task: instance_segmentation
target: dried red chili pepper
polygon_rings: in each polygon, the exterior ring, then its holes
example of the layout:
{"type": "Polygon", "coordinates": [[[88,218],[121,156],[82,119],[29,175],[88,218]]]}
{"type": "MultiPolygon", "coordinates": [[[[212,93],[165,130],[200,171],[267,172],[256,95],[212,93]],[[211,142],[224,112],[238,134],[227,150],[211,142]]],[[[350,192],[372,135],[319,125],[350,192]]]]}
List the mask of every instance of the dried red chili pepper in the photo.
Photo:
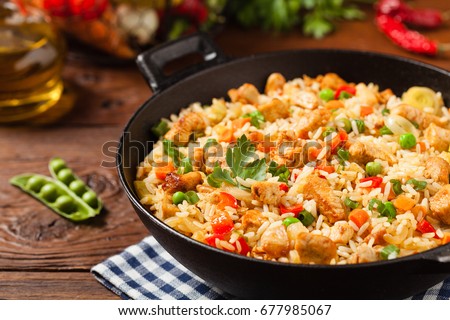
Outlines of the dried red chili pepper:
{"type": "Polygon", "coordinates": [[[388,15],[381,14],[376,17],[377,27],[393,41],[397,45],[411,52],[433,56],[438,54],[440,47],[437,41],[432,40],[419,33],[419,32],[408,29],[402,22],[388,15]]]}
{"type": "Polygon", "coordinates": [[[419,9],[411,7],[402,0],[380,0],[375,6],[377,14],[385,14],[397,19],[407,24],[418,27],[425,28],[435,28],[441,26],[444,21],[449,19],[448,13],[443,13],[438,10],[433,9],[429,8],[419,9]]]}

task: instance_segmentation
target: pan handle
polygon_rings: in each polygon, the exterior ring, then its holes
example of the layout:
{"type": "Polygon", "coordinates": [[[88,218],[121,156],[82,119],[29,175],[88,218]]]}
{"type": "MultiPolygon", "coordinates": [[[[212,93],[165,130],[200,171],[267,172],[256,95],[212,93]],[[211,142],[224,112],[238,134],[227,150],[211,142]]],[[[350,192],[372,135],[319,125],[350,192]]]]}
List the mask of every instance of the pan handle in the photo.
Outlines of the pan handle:
{"type": "Polygon", "coordinates": [[[183,79],[188,76],[215,65],[221,64],[227,60],[225,54],[216,45],[210,37],[203,33],[197,33],[192,35],[186,36],[174,41],[169,42],[156,47],[142,53],[137,57],[136,62],[142,74],[149,84],[154,93],[161,91],[173,84],[183,79]],[[168,76],[164,74],[163,69],[167,63],[176,59],[192,53],[197,53],[201,54],[203,58],[203,62],[188,67],[168,76]]]}
{"type": "Polygon", "coordinates": [[[423,266],[425,269],[424,271],[428,273],[443,273],[450,274],[450,243],[438,249],[428,253],[425,253],[422,258],[423,266]]]}

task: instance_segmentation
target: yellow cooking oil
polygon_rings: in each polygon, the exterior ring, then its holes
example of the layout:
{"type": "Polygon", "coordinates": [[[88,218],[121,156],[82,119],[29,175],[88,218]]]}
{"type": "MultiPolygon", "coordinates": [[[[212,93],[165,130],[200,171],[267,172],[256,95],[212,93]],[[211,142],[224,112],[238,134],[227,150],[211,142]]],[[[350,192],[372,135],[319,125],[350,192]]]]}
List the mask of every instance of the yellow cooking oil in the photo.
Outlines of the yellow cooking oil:
{"type": "Polygon", "coordinates": [[[0,123],[20,121],[32,118],[39,115],[56,106],[63,92],[63,84],[61,78],[61,73],[64,57],[64,45],[63,41],[51,25],[32,8],[27,10],[17,7],[13,1],[0,6],[0,123]]]}

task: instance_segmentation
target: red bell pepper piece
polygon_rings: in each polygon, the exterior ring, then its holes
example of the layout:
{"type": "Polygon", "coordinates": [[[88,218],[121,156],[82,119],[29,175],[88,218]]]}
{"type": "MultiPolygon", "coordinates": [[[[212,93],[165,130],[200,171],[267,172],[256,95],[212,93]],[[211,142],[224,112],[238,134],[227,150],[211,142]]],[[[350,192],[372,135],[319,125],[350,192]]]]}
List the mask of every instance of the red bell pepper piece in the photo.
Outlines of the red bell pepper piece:
{"type": "MultiPolygon", "coordinates": [[[[238,253],[245,256],[250,252],[250,248],[244,238],[240,238],[236,241],[239,242],[241,249],[242,250],[238,253]]],[[[236,250],[237,252],[237,247],[236,250]]]]}
{"type": "Polygon", "coordinates": [[[279,187],[279,189],[282,191],[288,192],[289,190],[289,189],[288,185],[287,185],[283,183],[284,184],[280,184],[279,187]]]}
{"type": "Polygon", "coordinates": [[[238,207],[237,199],[230,194],[225,192],[220,192],[219,197],[220,200],[217,206],[218,209],[223,210],[224,210],[226,206],[231,207],[237,209],[238,207]]]}
{"type": "Polygon", "coordinates": [[[436,234],[436,230],[435,229],[427,220],[423,219],[417,225],[416,230],[420,231],[422,233],[433,233],[435,234],[434,238],[440,239],[439,238],[436,234]]]}
{"type": "Polygon", "coordinates": [[[366,178],[360,179],[360,183],[367,182],[367,181],[371,181],[372,183],[372,185],[368,187],[373,188],[381,187],[380,186],[383,180],[383,178],[379,177],[370,177],[366,178]]]}
{"type": "Polygon", "coordinates": [[[234,223],[232,219],[228,213],[226,212],[219,212],[214,215],[211,221],[211,223],[212,229],[214,234],[225,234],[229,232],[233,229],[234,225],[234,223]]]}
{"type": "Polygon", "coordinates": [[[347,85],[343,85],[336,90],[334,98],[337,100],[339,99],[341,93],[344,91],[352,95],[355,95],[356,93],[356,88],[352,86],[347,85]]]}
{"type": "Polygon", "coordinates": [[[303,206],[302,204],[298,204],[294,206],[290,207],[285,207],[284,205],[280,204],[280,207],[279,207],[282,214],[287,213],[294,213],[296,215],[302,211],[303,211],[303,206]]]}

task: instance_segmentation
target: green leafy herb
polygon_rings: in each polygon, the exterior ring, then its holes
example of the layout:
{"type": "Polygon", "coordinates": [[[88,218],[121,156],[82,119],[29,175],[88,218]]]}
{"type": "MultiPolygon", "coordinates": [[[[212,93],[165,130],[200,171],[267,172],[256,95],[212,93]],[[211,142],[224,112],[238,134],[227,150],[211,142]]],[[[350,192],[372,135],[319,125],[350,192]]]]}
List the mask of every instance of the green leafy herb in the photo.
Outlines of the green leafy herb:
{"type": "Polygon", "coordinates": [[[348,1],[338,0],[249,0],[245,1],[239,0],[228,0],[225,9],[225,15],[235,20],[240,24],[246,27],[261,27],[267,30],[281,31],[290,29],[298,25],[302,24],[303,32],[307,35],[317,38],[322,38],[333,30],[335,26],[334,22],[344,19],[349,20],[365,18],[363,12],[354,6],[348,5],[348,1]]]}
{"type": "Polygon", "coordinates": [[[250,122],[254,127],[259,128],[260,128],[260,124],[265,122],[265,119],[261,112],[257,110],[254,111],[246,114],[241,117],[245,118],[249,118],[251,119],[250,122]]]}
{"type": "Polygon", "coordinates": [[[180,163],[180,166],[177,171],[178,174],[185,174],[193,171],[193,168],[192,163],[190,158],[186,157],[187,158],[183,158],[180,163]]]}
{"type": "Polygon", "coordinates": [[[383,116],[386,116],[390,114],[390,110],[386,108],[384,108],[381,113],[382,113],[383,116]]]}
{"type": "Polygon", "coordinates": [[[268,172],[272,174],[272,176],[278,176],[280,182],[284,182],[287,183],[290,175],[290,171],[289,170],[285,165],[280,166],[274,161],[272,161],[269,163],[268,172]]]}
{"type": "Polygon", "coordinates": [[[214,168],[212,174],[208,175],[207,180],[208,184],[212,186],[212,187],[219,188],[224,182],[232,185],[236,185],[236,181],[232,178],[229,170],[223,169],[217,164],[216,164],[214,168]]]}
{"type": "Polygon", "coordinates": [[[264,180],[266,176],[267,166],[265,159],[259,159],[255,152],[256,148],[252,142],[248,140],[246,136],[242,135],[237,141],[236,145],[233,147],[228,149],[226,155],[226,162],[231,171],[231,172],[227,169],[223,169],[218,165],[215,166],[213,173],[208,176],[207,180],[210,185],[214,187],[219,187],[223,181],[224,182],[237,186],[243,189],[248,189],[235,180],[237,176],[244,180],[248,178],[260,181],[264,180]]]}
{"type": "Polygon", "coordinates": [[[178,146],[177,148],[172,141],[168,140],[163,140],[163,149],[165,154],[172,158],[173,162],[176,167],[179,167],[180,165],[181,160],[186,157],[178,150],[178,146]]]}

